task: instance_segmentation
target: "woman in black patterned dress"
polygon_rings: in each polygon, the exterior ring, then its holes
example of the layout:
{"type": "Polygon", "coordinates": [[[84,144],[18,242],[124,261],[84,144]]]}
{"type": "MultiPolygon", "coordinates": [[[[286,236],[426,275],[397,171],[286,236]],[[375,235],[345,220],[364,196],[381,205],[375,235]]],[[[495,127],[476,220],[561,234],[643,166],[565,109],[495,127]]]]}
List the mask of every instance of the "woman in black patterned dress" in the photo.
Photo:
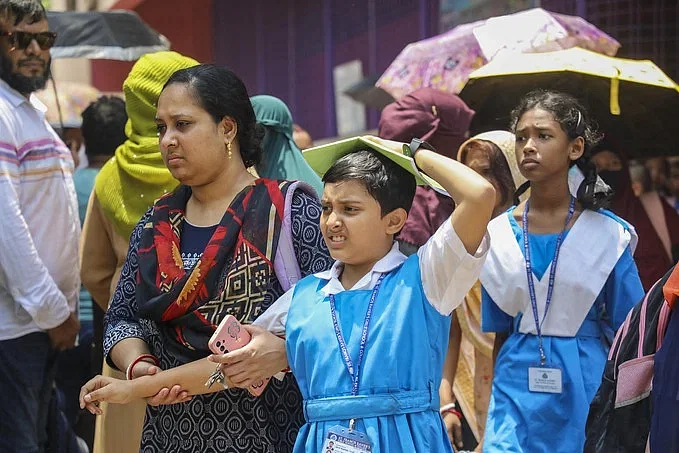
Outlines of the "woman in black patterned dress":
{"type": "MultiPolygon", "coordinates": [[[[109,361],[127,373],[132,382],[117,381],[119,388],[131,389],[152,381],[175,383],[160,391],[181,402],[172,405],[148,407],[141,445],[141,452],[243,452],[282,453],[292,451],[297,431],[303,422],[301,398],[294,378],[288,373],[283,380],[272,379],[260,397],[251,396],[246,390],[203,386],[216,367],[205,359],[210,353],[206,343],[222,318],[231,313],[243,324],[250,324],[290,286],[276,265],[279,240],[291,236],[294,256],[302,276],[328,269],[332,263],[319,230],[320,206],[311,189],[303,185],[254,177],[246,170],[259,161],[261,137],[245,86],[233,72],[211,65],[203,65],[176,72],[167,83],[159,99],[156,119],[163,158],[172,175],[182,183],[174,192],[159,199],[135,227],[121,277],[106,317],[105,352],[109,361]]],[[[286,362],[284,348],[252,359],[251,365],[260,367],[270,377],[286,362]]],[[[252,343],[259,341],[255,330],[252,343]]],[[[123,397],[113,402],[126,402],[123,397]]]]}

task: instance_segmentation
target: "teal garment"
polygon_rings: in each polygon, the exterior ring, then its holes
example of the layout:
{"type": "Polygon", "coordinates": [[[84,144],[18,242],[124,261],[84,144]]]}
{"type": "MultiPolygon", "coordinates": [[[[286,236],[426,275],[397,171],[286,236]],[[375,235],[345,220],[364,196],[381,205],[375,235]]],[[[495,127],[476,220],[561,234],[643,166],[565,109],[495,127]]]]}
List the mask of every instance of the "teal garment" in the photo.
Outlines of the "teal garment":
{"type": "Polygon", "coordinates": [[[94,182],[99,171],[99,168],[94,168],[88,167],[86,168],[78,169],[74,174],[73,178],[77,196],[80,222],[82,227],[84,223],[85,216],[89,199],[94,186],[94,182]]]}
{"type": "MultiPolygon", "coordinates": [[[[79,215],[81,226],[83,225],[87,209],[88,202],[90,197],[99,168],[94,168],[89,167],[80,169],[75,172],[73,177],[78,203],[79,215]]],[[[93,308],[91,295],[82,285],[80,289],[79,308],[79,321],[93,321],[93,308]]]]}
{"type": "Polygon", "coordinates": [[[263,155],[260,163],[256,167],[258,174],[262,177],[277,180],[297,180],[305,182],[311,186],[319,196],[323,193],[323,184],[320,178],[309,165],[304,158],[301,151],[293,141],[293,120],[289,109],[280,99],[266,95],[251,96],[251,102],[255,112],[257,123],[265,127],[266,133],[263,143],[263,155]]]}

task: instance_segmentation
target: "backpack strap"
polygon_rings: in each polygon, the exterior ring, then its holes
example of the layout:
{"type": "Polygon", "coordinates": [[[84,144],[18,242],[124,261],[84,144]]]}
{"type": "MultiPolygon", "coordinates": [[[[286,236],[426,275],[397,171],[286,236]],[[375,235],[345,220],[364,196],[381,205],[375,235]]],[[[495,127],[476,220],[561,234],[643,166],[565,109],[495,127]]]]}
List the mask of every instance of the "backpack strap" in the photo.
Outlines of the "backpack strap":
{"type": "Polygon", "coordinates": [[[638,336],[637,358],[643,357],[643,343],[645,338],[646,330],[646,318],[648,303],[648,299],[653,290],[657,285],[657,281],[653,287],[649,290],[644,298],[641,308],[640,318],[639,323],[638,330],[639,338],[638,336]]]}
{"type": "MultiPolygon", "coordinates": [[[[622,343],[627,334],[630,326],[633,310],[629,312],[625,322],[618,331],[615,342],[614,341],[615,346],[614,377],[615,380],[617,377],[618,364],[617,365],[622,343]]],[[[611,360],[613,355],[614,350],[612,347],[609,353],[609,360],[611,360]]]]}
{"type": "Polygon", "coordinates": [[[618,350],[623,337],[625,336],[630,324],[633,311],[634,310],[630,310],[625,320],[622,324],[617,331],[611,346],[609,350],[608,361],[613,360],[615,354],[616,362],[617,364],[617,350],[618,350]]]}
{"type": "Polygon", "coordinates": [[[278,240],[278,244],[274,259],[274,271],[284,291],[287,291],[297,283],[302,277],[294,248],[292,230],[292,201],[295,191],[299,190],[317,199],[317,195],[312,187],[306,183],[299,181],[286,183],[288,188],[285,192],[285,201],[280,232],[278,240]]]}
{"type": "Polygon", "coordinates": [[[660,312],[659,319],[657,327],[656,350],[657,352],[662,345],[671,312],[671,309],[668,302],[665,300],[662,307],[660,312]]]}

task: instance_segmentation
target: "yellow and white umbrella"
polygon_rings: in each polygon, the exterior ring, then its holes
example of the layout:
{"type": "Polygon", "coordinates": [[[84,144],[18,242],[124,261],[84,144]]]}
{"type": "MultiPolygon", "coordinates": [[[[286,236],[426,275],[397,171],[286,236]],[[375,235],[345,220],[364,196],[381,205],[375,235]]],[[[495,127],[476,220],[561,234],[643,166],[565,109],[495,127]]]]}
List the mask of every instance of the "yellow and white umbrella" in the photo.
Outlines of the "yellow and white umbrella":
{"type": "Polygon", "coordinates": [[[536,54],[515,54],[504,58],[499,57],[472,73],[460,95],[476,112],[473,129],[478,131],[508,126],[510,112],[527,92],[537,88],[560,90],[574,95],[584,102],[604,133],[612,137],[630,157],[679,154],[679,132],[674,117],[679,110],[679,86],[651,61],[625,59],[607,56],[579,48],[536,54]]]}

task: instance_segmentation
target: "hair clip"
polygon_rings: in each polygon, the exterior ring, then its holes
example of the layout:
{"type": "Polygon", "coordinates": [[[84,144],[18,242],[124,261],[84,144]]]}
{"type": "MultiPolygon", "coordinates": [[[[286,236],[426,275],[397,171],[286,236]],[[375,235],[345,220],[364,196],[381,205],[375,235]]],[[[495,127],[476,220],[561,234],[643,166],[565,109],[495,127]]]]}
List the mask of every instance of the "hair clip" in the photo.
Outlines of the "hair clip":
{"type": "Polygon", "coordinates": [[[584,124],[582,114],[579,109],[578,111],[578,118],[575,130],[576,135],[579,136],[583,136],[585,127],[584,124]]]}

